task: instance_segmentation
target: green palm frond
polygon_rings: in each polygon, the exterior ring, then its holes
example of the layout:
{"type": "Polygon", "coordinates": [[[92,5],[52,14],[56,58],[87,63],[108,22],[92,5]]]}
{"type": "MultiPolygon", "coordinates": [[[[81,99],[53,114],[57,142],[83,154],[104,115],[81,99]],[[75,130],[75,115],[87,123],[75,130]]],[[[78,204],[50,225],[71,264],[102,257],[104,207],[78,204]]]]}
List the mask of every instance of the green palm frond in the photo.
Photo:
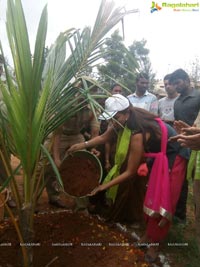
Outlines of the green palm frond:
{"type": "MultiPolygon", "coordinates": [[[[96,64],[102,57],[102,53],[100,49],[103,44],[105,40],[103,38],[111,29],[117,23],[127,14],[130,13],[121,8],[114,9],[114,1],[105,1],[103,0],[101,4],[99,12],[92,32],[89,27],[84,28],[82,32],[79,30],[72,30],[65,33],[61,33],[57,40],[55,44],[52,48],[47,59],[47,65],[44,67],[51,66],[48,62],[52,62],[52,55],[55,57],[56,52],[61,53],[57,51],[58,43],[65,44],[66,42],[68,54],[70,49],[70,56],[63,62],[63,57],[61,58],[61,62],[57,65],[58,69],[60,64],[61,73],[57,72],[53,74],[54,85],[54,89],[52,91],[50,99],[54,99],[54,103],[50,102],[49,108],[54,111],[55,111],[54,105],[63,105],[66,107],[71,106],[74,104],[67,104],[63,98],[68,99],[68,92],[70,91],[71,96],[75,96],[77,92],[73,90],[74,83],[72,83],[70,88],[69,83],[74,79],[76,80],[83,76],[86,68],[91,65],[96,64]],[[59,99],[62,94],[62,101],[59,99]],[[56,98],[57,103],[55,103],[56,98]]],[[[51,129],[53,129],[54,121],[61,123],[62,121],[62,115],[58,110],[57,113],[51,114],[50,119],[51,129]]],[[[77,109],[72,112],[72,110],[65,110],[65,119],[69,118],[73,112],[77,112],[79,110],[79,106],[77,106],[77,109]]],[[[91,101],[91,97],[87,98],[89,97],[89,91],[85,99],[91,101]]],[[[93,100],[95,106],[99,105],[93,100]]],[[[46,68],[45,70],[46,74],[48,72],[46,68]]]]}
{"type": "MultiPolygon", "coordinates": [[[[122,8],[114,8],[114,1],[110,1],[102,0],[95,24],[92,31],[90,27],[86,27],[82,30],[70,29],[60,34],[49,50],[46,58],[44,58],[45,41],[47,30],[47,7],[44,8],[41,17],[38,28],[34,53],[32,58],[25,18],[20,0],[8,0],[7,13],[7,33],[14,64],[16,79],[16,85],[12,80],[5,66],[7,82],[7,87],[2,88],[3,98],[7,111],[6,113],[9,126],[11,130],[12,143],[21,162],[24,171],[25,189],[29,193],[33,191],[28,189],[31,185],[31,180],[34,175],[41,152],[41,145],[47,136],[65,121],[83,108],[89,101],[92,111],[95,113],[97,109],[102,109],[100,105],[94,100],[100,96],[91,94],[92,85],[97,85],[97,82],[86,76],[85,76],[87,68],[95,65],[101,59],[102,55],[101,47],[103,44],[105,35],[128,13],[122,8]]],[[[25,195],[25,201],[30,201],[31,197],[27,192],[25,195]]]]}
{"type": "MultiPolygon", "coordinates": [[[[19,92],[21,96],[20,98],[26,98],[26,100],[30,100],[30,89],[32,69],[31,54],[29,41],[27,29],[24,15],[21,3],[21,1],[17,0],[15,2],[8,0],[7,5],[8,5],[7,10],[7,19],[6,23],[7,29],[7,34],[11,50],[13,60],[14,64],[18,87],[19,92]]],[[[29,104],[31,103],[26,103],[29,104]]]]}
{"type": "MultiPolygon", "coordinates": [[[[92,111],[96,114],[97,110],[103,110],[96,100],[97,99],[106,95],[96,95],[91,91],[95,85],[105,91],[98,83],[91,78],[87,76],[88,71],[100,61],[102,57],[102,52],[101,48],[104,43],[104,37],[125,15],[130,13],[121,8],[114,8],[114,1],[102,0],[95,24],[92,31],[90,27],[86,27],[82,30],[70,29],[60,34],[49,50],[46,57],[45,43],[47,31],[47,6],[43,9],[39,23],[33,56],[31,52],[28,33],[21,0],[7,0],[7,10],[6,23],[7,35],[14,65],[15,79],[11,76],[5,63],[4,66],[6,77],[6,85],[0,84],[0,88],[3,96],[3,109],[0,105],[0,146],[0,152],[4,159],[6,154],[5,165],[9,165],[9,171],[11,174],[4,184],[5,187],[11,181],[12,191],[17,202],[21,234],[13,215],[12,217],[19,236],[20,242],[25,243],[30,240],[29,236],[33,228],[33,212],[38,195],[42,188],[39,188],[43,172],[39,178],[37,172],[39,168],[42,152],[51,163],[58,178],[59,183],[63,185],[57,169],[49,153],[43,145],[46,138],[65,121],[82,109],[89,103],[92,111]],[[19,195],[18,187],[11,167],[10,160],[8,156],[10,152],[14,153],[19,158],[23,173],[23,196],[19,195]]],[[[24,266],[28,266],[29,261],[33,258],[27,256],[26,248],[22,246],[24,261],[24,266]]],[[[1,53],[4,57],[2,46],[0,41],[0,47],[1,53]]]]}

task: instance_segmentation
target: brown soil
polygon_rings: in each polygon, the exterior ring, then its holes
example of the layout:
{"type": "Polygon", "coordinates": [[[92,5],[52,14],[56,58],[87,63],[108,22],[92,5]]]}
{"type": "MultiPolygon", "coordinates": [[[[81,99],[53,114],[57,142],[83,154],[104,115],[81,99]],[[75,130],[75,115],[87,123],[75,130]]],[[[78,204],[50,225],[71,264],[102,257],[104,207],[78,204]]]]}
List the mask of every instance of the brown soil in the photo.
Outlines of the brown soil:
{"type": "MultiPolygon", "coordinates": [[[[101,267],[103,266],[108,267],[131,267],[135,266],[142,267],[147,267],[148,265],[144,263],[144,254],[141,250],[134,248],[133,243],[129,243],[130,241],[127,236],[115,228],[110,228],[105,224],[101,222],[95,217],[89,217],[81,214],[64,211],[65,212],[42,214],[35,216],[35,237],[33,245],[34,245],[34,267],[43,267],[47,266],[56,267],[76,267],[81,266],[94,267],[92,266],[101,267]]],[[[0,231],[0,241],[1,247],[0,266],[5,267],[21,267],[19,254],[20,246],[13,228],[9,222],[4,222],[0,231]]]]}
{"type": "Polygon", "coordinates": [[[73,156],[68,156],[63,162],[60,168],[60,172],[63,182],[65,191],[70,195],[80,197],[84,196],[90,193],[99,183],[101,172],[100,167],[95,158],[91,156],[86,152],[88,154],[84,154],[84,150],[83,153],[78,152],[80,153],[78,154],[74,153],[73,156]]]}
{"type": "MultiPolygon", "coordinates": [[[[96,216],[87,216],[81,213],[75,213],[70,210],[64,210],[55,208],[49,205],[45,189],[36,208],[40,212],[35,215],[35,222],[34,227],[35,231],[34,246],[34,267],[94,267],[146,267],[155,265],[148,265],[144,260],[144,256],[145,250],[136,249],[133,243],[134,240],[130,233],[126,233],[114,225],[109,225],[103,222],[96,216]]],[[[14,229],[9,219],[5,218],[4,222],[0,222],[0,267],[22,267],[20,257],[20,245],[14,229]]],[[[171,253],[167,256],[171,265],[167,265],[157,262],[156,266],[162,267],[166,266],[177,267],[183,266],[184,260],[184,255],[182,255],[183,260],[178,262],[176,257],[179,257],[173,248],[170,251],[168,246],[161,248],[161,252],[165,255],[171,253]]],[[[63,194],[62,199],[72,210],[74,203],[73,199],[63,194]]],[[[193,223],[186,228],[187,234],[194,235],[193,223]]],[[[17,175],[18,188],[22,188],[23,183],[21,175],[17,175]]],[[[143,235],[143,230],[134,230],[139,235],[143,235]]],[[[16,159],[12,159],[14,164],[17,164],[16,159]]]]}
{"type": "MultiPolygon", "coordinates": [[[[100,220],[94,216],[85,215],[81,213],[75,213],[70,210],[62,210],[49,205],[45,189],[37,206],[39,213],[35,214],[34,223],[35,238],[33,243],[34,257],[34,267],[76,267],[80,266],[87,267],[134,267],[149,267],[144,261],[144,252],[134,247],[133,244],[134,239],[121,231],[115,226],[110,226],[100,220]]],[[[20,244],[12,223],[7,217],[7,213],[5,211],[5,220],[0,223],[0,267],[22,267],[21,263],[20,244]]],[[[70,207],[73,208],[74,203],[72,198],[62,193],[61,199],[70,207]]],[[[23,183],[21,174],[16,178],[21,192],[23,183]]],[[[13,165],[17,166],[17,160],[12,157],[13,165]]]]}

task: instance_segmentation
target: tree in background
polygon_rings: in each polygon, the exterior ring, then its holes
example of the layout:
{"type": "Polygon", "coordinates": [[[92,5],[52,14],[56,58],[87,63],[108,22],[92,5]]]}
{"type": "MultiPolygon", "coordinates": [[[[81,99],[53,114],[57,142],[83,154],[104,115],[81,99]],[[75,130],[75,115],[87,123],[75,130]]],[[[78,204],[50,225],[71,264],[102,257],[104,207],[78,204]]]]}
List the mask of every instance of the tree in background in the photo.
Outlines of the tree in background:
{"type": "Polygon", "coordinates": [[[138,65],[134,57],[130,53],[123,43],[123,38],[119,35],[119,31],[115,31],[111,36],[111,37],[106,40],[105,44],[102,49],[103,56],[103,60],[104,60],[103,64],[98,66],[99,80],[103,82],[105,87],[108,89],[112,86],[112,84],[116,82],[121,84],[125,87],[129,89],[133,88],[138,65]]]}
{"type": "Polygon", "coordinates": [[[155,75],[152,71],[151,63],[149,57],[149,50],[145,47],[147,42],[146,40],[138,41],[134,41],[132,45],[127,48],[126,47],[123,42],[123,38],[119,35],[119,31],[115,31],[107,40],[103,48],[102,47],[103,53],[103,57],[104,61],[103,64],[98,66],[99,80],[101,80],[106,88],[109,89],[114,82],[116,82],[120,84],[129,91],[134,92],[135,90],[135,78],[138,72],[145,72],[149,75],[150,79],[150,89],[153,90],[153,86],[155,82],[155,75]]]}
{"type": "Polygon", "coordinates": [[[153,72],[149,55],[150,50],[146,48],[147,41],[144,39],[140,40],[142,41],[134,41],[132,45],[130,47],[129,45],[129,50],[132,55],[136,60],[139,66],[139,72],[144,72],[148,74],[150,83],[150,89],[152,92],[154,87],[155,81],[155,73],[153,73],[153,72]]]}
{"type": "Polygon", "coordinates": [[[196,56],[192,61],[188,69],[188,72],[190,76],[191,80],[192,84],[193,82],[194,88],[200,88],[200,58],[196,56]]]}

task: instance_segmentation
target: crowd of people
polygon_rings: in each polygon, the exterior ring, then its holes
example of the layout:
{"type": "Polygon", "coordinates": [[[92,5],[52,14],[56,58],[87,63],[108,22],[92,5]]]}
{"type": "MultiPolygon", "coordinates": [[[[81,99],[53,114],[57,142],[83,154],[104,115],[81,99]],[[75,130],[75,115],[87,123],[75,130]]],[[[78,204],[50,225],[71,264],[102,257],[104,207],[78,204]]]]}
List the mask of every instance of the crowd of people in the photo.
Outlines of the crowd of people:
{"type": "MultiPolygon", "coordinates": [[[[200,241],[200,207],[199,203],[200,191],[199,183],[200,179],[200,92],[191,86],[189,76],[183,69],[179,69],[165,76],[163,80],[166,93],[165,97],[158,99],[153,93],[149,92],[149,77],[144,73],[139,73],[136,78],[136,91],[132,94],[126,95],[121,86],[117,83],[111,88],[109,97],[105,100],[103,112],[97,121],[91,109],[87,107],[60,126],[53,135],[53,141],[50,149],[54,160],[58,168],[66,154],[71,154],[78,150],[90,149],[101,150],[100,157],[103,169],[103,177],[101,183],[85,198],[75,198],[75,210],[84,210],[102,215],[107,222],[120,222],[138,225],[144,225],[145,229],[144,234],[135,245],[141,246],[145,243],[148,247],[145,257],[147,262],[154,262],[158,255],[158,247],[150,244],[161,243],[165,240],[171,225],[174,221],[185,224],[187,220],[187,212],[188,178],[194,179],[195,216],[196,220],[197,237],[200,241]],[[89,129],[90,133],[86,138],[83,129],[89,129]]],[[[50,204],[60,208],[68,208],[60,199],[60,191],[52,168],[48,164],[44,173],[47,191],[50,204]]]]}

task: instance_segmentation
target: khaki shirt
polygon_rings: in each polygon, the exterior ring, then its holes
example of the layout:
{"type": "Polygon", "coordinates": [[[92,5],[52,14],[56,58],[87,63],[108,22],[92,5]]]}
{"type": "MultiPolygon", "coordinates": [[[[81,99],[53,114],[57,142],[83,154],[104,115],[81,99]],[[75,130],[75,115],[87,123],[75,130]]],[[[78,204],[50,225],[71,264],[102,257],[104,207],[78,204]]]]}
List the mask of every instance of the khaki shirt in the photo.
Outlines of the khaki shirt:
{"type": "Polygon", "coordinates": [[[91,110],[87,107],[78,112],[72,117],[68,120],[62,125],[62,134],[67,135],[75,135],[80,133],[82,129],[86,128],[95,129],[93,128],[100,129],[100,124],[98,120],[95,117],[91,110]]]}

